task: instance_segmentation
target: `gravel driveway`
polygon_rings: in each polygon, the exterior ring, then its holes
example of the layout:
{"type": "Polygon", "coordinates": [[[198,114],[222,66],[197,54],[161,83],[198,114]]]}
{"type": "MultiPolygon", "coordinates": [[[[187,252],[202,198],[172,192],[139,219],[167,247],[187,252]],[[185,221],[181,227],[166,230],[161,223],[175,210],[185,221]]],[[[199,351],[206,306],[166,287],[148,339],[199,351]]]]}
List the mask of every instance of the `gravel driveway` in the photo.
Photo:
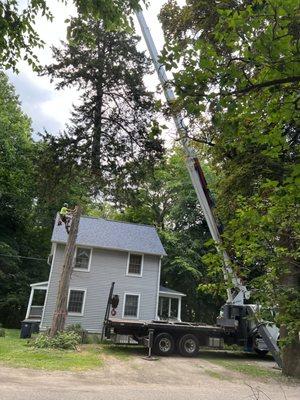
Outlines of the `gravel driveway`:
{"type": "Polygon", "coordinates": [[[202,358],[188,359],[178,357],[162,358],[157,361],[147,361],[138,356],[132,357],[128,360],[120,360],[107,355],[104,367],[84,373],[39,371],[21,368],[8,368],[0,365],[0,400],[109,400],[219,400],[269,399],[276,400],[300,400],[300,385],[295,382],[280,382],[270,379],[255,379],[243,374],[231,371],[202,358]]]}

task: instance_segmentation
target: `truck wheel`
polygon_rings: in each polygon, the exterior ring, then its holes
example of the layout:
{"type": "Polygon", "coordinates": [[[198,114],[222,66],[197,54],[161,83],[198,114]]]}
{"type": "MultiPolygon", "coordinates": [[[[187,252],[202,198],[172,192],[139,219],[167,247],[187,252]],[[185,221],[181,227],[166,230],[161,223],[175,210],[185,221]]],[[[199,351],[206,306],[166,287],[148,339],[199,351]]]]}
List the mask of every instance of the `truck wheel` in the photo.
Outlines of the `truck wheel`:
{"type": "Polygon", "coordinates": [[[263,357],[268,354],[269,351],[267,350],[261,350],[257,348],[255,348],[253,349],[255,353],[256,353],[262,357],[263,357]]]}
{"type": "Polygon", "coordinates": [[[267,350],[262,350],[258,348],[257,338],[258,339],[257,335],[256,334],[253,338],[253,344],[252,348],[255,353],[262,357],[263,357],[267,354],[268,354],[269,351],[267,350]]]}
{"type": "Polygon", "coordinates": [[[191,334],[186,334],[180,338],[178,345],[179,351],[182,356],[188,357],[192,357],[197,355],[199,351],[199,342],[196,336],[195,336],[191,334]]]}
{"type": "Polygon", "coordinates": [[[155,354],[163,356],[166,356],[172,354],[174,350],[175,345],[173,337],[169,334],[167,333],[160,333],[155,337],[154,344],[154,350],[155,354]]]}

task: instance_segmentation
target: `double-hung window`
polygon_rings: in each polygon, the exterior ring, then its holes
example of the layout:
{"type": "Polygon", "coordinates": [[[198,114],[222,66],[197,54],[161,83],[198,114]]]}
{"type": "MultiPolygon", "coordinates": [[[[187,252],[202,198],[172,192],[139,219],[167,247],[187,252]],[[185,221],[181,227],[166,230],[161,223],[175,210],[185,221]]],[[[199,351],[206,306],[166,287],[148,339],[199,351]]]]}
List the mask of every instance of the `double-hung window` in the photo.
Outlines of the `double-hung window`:
{"type": "Polygon", "coordinates": [[[68,313],[70,314],[83,315],[85,299],[86,294],[86,290],[74,289],[70,289],[69,293],[68,306],[68,313]]]}
{"type": "Polygon", "coordinates": [[[138,294],[133,294],[125,293],[124,298],[123,317],[136,318],[137,318],[139,313],[139,309],[140,295],[138,294]]]}
{"type": "Polygon", "coordinates": [[[128,254],[127,269],[127,275],[136,276],[142,277],[143,264],[143,260],[144,258],[142,254],[138,254],[130,253],[128,254]]]}
{"type": "Polygon", "coordinates": [[[74,268],[74,270],[83,271],[89,271],[90,269],[91,255],[92,252],[90,248],[78,247],[77,246],[76,252],[74,268]]]}

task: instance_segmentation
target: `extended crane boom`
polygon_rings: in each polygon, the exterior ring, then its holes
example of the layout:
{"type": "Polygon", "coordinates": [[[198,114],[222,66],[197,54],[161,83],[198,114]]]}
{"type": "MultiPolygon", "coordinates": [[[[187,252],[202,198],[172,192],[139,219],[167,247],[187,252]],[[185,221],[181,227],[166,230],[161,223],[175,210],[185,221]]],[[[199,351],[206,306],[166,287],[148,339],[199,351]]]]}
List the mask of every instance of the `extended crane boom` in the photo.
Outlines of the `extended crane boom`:
{"type": "MultiPolygon", "coordinates": [[[[173,117],[179,138],[186,156],[186,165],[199,202],[208,226],[212,237],[216,244],[217,249],[223,260],[222,270],[225,279],[233,287],[227,289],[227,303],[239,305],[243,305],[245,299],[249,299],[250,293],[233,270],[230,264],[230,259],[226,251],[222,250],[222,242],[216,219],[213,213],[210,202],[209,193],[201,166],[187,134],[188,128],[181,114],[173,114],[173,117]]],[[[164,66],[159,61],[159,56],[150,31],[147,25],[142,11],[137,11],[136,15],[149,51],[150,55],[163,88],[166,99],[169,104],[175,101],[176,97],[168,79],[164,66]]]]}

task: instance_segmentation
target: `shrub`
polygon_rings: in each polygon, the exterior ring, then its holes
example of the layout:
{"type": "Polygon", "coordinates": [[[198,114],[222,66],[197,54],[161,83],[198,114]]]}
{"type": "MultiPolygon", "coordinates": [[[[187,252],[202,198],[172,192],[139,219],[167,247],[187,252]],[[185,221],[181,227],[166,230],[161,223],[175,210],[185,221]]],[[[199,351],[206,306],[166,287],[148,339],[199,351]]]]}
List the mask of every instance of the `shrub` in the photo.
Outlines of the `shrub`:
{"type": "Polygon", "coordinates": [[[78,323],[76,324],[75,324],[67,326],[66,331],[69,332],[73,332],[77,334],[81,337],[81,343],[89,343],[88,338],[88,334],[86,330],[82,328],[82,326],[78,323]]]}
{"type": "Polygon", "coordinates": [[[0,337],[5,337],[5,329],[0,326],[0,337]]]}
{"type": "Polygon", "coordinates": [[[67,349],[76,349],[77,345],[81,342],[81,336],[74,332],[70,331],[68,332],[59,332],[52,338],[48,335],[43,333],[38,335],[36,339],[30,344],[36,348],[44,348],[67,349]]]}
{"type": "Polygon", "coordinates": [[[90,344],[100,344],[102,343],[101,339],[101,335],[95,334],[92,334],[88,335],[87,339],[87,343],[90,344]]]}

